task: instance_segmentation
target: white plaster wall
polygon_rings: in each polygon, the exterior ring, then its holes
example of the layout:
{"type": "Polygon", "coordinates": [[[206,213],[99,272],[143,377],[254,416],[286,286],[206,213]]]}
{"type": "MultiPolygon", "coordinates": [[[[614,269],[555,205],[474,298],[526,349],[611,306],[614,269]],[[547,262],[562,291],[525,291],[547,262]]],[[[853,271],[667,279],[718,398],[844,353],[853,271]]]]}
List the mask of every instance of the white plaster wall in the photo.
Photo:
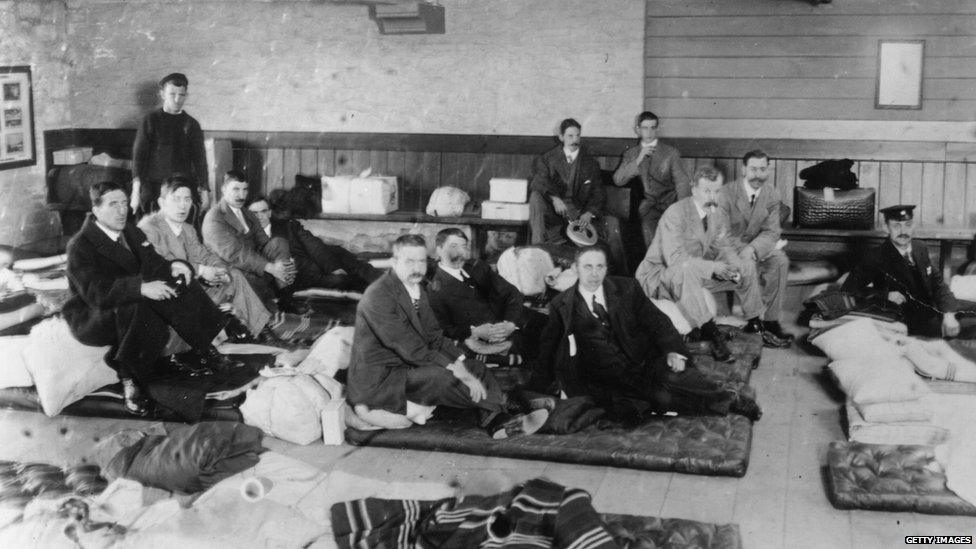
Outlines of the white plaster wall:
{"type": "Polygon", "coordinates": [[[153,83],[169,71],[184,71],[191,81],[187,110],[211,130],[361,132],[550,134],[561,119],[572,115],[582,122],[587,135],[630,136],[633,116],[642,108],[644,0],[445,0],[447,34],[441,35],[380,35],[365,6],[322,3],[191,0],[175,1],[70,0],[68,34],[74,60],[71,111],[75,127],[132,127],[155,102],[153,83]]]}

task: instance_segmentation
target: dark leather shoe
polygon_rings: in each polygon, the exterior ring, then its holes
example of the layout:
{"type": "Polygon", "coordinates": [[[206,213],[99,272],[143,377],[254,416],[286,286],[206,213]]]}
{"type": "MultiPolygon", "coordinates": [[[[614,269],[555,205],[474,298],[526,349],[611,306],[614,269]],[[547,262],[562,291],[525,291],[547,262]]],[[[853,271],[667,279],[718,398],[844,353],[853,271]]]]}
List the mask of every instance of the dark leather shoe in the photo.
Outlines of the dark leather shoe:
{"type": "Polygon", "coordinates": [[[141,391],[132,379],[128,378],[122,380],[124,406],[127,412],[132,415],[141,417],[148,414],[150,401],[143,395],[141,391]]]}
{"type": "Polygon", "coordinates": [[[763,346],[767,348],[789,348],[792,344],[792,340],[782,339],[770,331],[763,331],[762,334],[763,346]]]}
{"type": "Polygon", "coordinates": [[[763,322],[757,318],[755,318],[748,321],[747,325],[744,327],[743,331],[747,333],[762,333],[765,331],[763,322]]]}
{"type": "Polygon", "coordinates": [[[200,364],[216,372],[226,373],[232,369],[243,366],[240,362],[234,361],[219,352],[216,348],[211,345],[205,350],[199,352],[200,360],[200,364]]]}
{"type": "Polygon", "coordinates": [[[213,375],[214,371],[198,361],[185,357],[181,357],[175,354],[168,356],[167,362],[169,369],[174,372],[187,375],[191,377],[200,377],[213,375]]]}
{"type": "Polygon", "coordinates": [[[770,332],[778,338],[792,343],[795,339],[795,335],[784,331],[781,325],[778,321],[764,321],[763,323],[766,332],[770,332]]]}
{"type": "Polygon", "coordinates": [[[756,423],[762,416],[762,410],[755,398],[754,393],[746,386],[741,390],[731,390],[732,398],[729,409],[730,413],[734,413],[742,415],[756,423]]]}
{"type": "Polygon", "coordinates": [[[226,314],[227,319],[227,323],[224,327],[224,331],[228,337],[228,342],[233,343],[250,343],[254,339],[247,327],[235,316],[230,313],[226,314]]]}
{"type": "Polygon", "coordinates": [[[512,415],[505,413],[499,413],[489,424],[487,431],[495,440],[505,439],[524,434],[531,434],[537,432],[546,422],[549,415],[549,411],[544,409],[539,409],[527,414],[522,414],[512,415]]]}
{"type": "Polygon", "coordinates": [[[308,304],[291,298],[285,298],[283,297],[278,299],[277,304],[278,310],[282,312],[298,315],[303,315],[309,312],[310,308],[308,304]]]}
{"type": "Polygon", "coordinates": [[[728,362],[732,360],[732,353],[728,346],[725,336],[719,332],[716,336],[712,337],[710,341],[711,347],[711,353],[714,359],[720,362],[728,362]]]}

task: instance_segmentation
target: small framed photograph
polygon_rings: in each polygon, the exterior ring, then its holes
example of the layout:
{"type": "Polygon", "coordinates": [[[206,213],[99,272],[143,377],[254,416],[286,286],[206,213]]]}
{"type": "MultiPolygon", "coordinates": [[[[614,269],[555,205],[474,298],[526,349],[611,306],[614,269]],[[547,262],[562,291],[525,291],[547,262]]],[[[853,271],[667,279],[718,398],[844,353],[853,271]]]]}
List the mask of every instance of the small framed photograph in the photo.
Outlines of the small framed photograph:
{"type": "Polygon", "coordinates": [[[925,40],[889,40],[881,39],[879,43],[877,87],[876,92],[876,109],[922,109],[922,88],[924,49],[925,40]]]}
{"type": "Polygon", "coordinates": [[[31,70],[29,66],[0,66],[0,170],[32,165],[36,164],[33,105],[32,98],[31,70]]]}

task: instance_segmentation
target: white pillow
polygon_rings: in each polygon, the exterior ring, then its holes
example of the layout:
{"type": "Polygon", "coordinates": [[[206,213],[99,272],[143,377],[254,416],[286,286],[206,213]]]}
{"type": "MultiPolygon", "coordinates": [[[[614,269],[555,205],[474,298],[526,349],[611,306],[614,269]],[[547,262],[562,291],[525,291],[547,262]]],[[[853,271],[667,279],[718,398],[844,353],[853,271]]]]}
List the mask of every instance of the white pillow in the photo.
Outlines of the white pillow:
{"type": "Polygon", "coordinates": [[[94,347],[83,345],[72,336],[66,322],[60,318],[51,318],[36,325],[30,332],[28,345],[23,353],[24,360],[34,382],[44,413],[49,416],[56,416],[63,408],[105,385],[118,382],[117,374],[103,360],[108,347],[94,347]]]}
{"type": "Polygon", "coordinates": [[[22,355],[28,344],[28,336],[9,336],[0,338],[0,374],[0,388],[21,387],[28,387],[34,384],[22,355]]]}
{"type": "Polygon", "coordinates": [[[336,326],[320,336],[298,367],[304,373],[311,375],[322,374],[334,378],[338,371],[348,368],[351,358],[351,352],[354,330],[353,326],[336,326]]]}
{"type": "Polygon", "coordinates": [[[677,304],[669,300],[659,299],[651,299],[654,305],[666,315],[668,316],[676,330],[682,335],[688,334],[692,328],[687,320],[681,312],[677,304]]]}
{"type": "Polygon", "coordinates": [[[888,356],[878,359],[845,359],[832,362],[829,367],[842,389],[852,401],[859,405],[875,403],[915,400],[932,392],[913,371],[911,365],[905,358],[888,356]]]}
{"type": "Polygon", "coordinates": [[[885,340],[880,334],[873,322],[867,318],[860,318],[831,329],[816,337],[811,342],[820,349],[830,358],[835,361],[847,359],[862,359],[867,362],[887,361],[902,354],[900,349],[896,345],[885,340]]]}
{"type": "Polygon", "coordinates": [[[504,251],[499,257],[496,267],[499,275],[517,288],[524,296],[532,296],[544,293],[547,289],[546,276],[552,271],[555,266],[551,257],[543,248],[529,246],[528,247],[510,248],[504,251]]]}
{"type": "Polygon", "coordinates": [[[897,402],[883,402],[867,404],[854,404],[866,422],[879,423],[930,422],[932,418],[932,412],[923,403],[922,399],[897,402]]]}
{"type": "Polygon", "coordinates": [[[245,423],[260,428],[268,435],[297,444],[306,445],[322,437],[322,424],[321,413],[330,399],[329,393],[314,379],[306,375],[300,374],[292,376],[281,376],[264,379],[258,386],[247,391],[246,399],[240,408],[245,423]]]}

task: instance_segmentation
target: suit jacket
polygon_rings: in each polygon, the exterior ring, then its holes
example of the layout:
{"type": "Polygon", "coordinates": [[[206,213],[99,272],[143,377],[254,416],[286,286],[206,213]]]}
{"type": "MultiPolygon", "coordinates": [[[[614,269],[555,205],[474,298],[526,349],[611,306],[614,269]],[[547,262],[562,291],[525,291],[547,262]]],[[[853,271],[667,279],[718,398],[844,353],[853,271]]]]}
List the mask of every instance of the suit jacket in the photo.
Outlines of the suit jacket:
{"type": "MultiPolygon", "coordinates": [[[[894,291],[913,296],[922,302],[943,312],[952,312],[958,310],[958,303],[948,286],[944,282],[941,270],[932,266],[926,246],[917,240],[912,242],[912,257],[915,263],[914,267],[910,266],[889,238],[878,247],[868,252],[861,261],[852,269],[841,290],[864,297],[877,299],[883,303],[887,302],[887,293],[894,291]]],[[[939,312],[909,300],[900,308],[911,333],[918,331],[927,320],[939,315],[939,312]]]]}
{"type": "Polygon", "coordinates": [[[431,309],[426,291],[422,287],[419,308],[416,312],[405,286],[392,270],[369,286],[357,306],[354,337],[348,374],[348,398],[352,404],[364,404],[372,408],[379,408],[402,415],[406,409],[406,373],[408,368],[425,367],[447,367],[463,353],[444,336],[431,309]]]}
{"type": "Polygon", "coordinates": [[[62,313],[72,332],[79,341],[88,345],[105,345],[116,339],[115,309],[120,306],[136,303],[142,299],[141,284],[146,281],[167,279],[170,275],[170,263],[157,253],[142,231],[128,223],[121,233],[131,252],[114,242],[97,226],[93,215],[89,214],[78,233],[67,244],[67,273],[70,297],[64,306],[62,313]]]}
{"type": "Polygon", "coordinates": [[[537,157],[533,165],[533,174],[529,186],[531,191],[537,191],[547,196],[557,196],[561,198],[570,198],[579,209],[581,214],[587,211],[597,215],[604,211],[606,200],[606,190],[603,185],[600,167],[596,160],[584,149],[580,150],[574,162],[570,165],[566,159],[562,144],[537,157]]]}
{"type": "Polygon", "coordinates": [[[168,259],[180,259],[188,262],[193,266],[203,265],[219,267],[226,267],[228,264],[201,243],[193,226],[188,223],[182,223],[182,230],[180,235],[175,234],[161,212],[156,212],[141,219],[138,225],[159,254],[168,259]]]}
{"type": "Polygon", "coordinates": [[[688,264],[699,271],[705,279],[713,272],[715,261],[734,263],[738,261],[736,254],[743,246],[731,238],[728,219],[721,207],[707,214],[708,228],[706,233],[692,196],[677,202],[668,208],[662,216],[653,240],[635,274],[646,294],[652,297],[657,295],[661,277],[665,269],[688,264]]]}
{"type": "Polygon", "coordinates": [[[645,157],[639,163],[635,162],[641,150],[640,143],[624,151],[620,164],[613,175],[614,183],[619,186],[623,186],[633,178],[640,177],[644,190],[645,205],[641,205],[642,211],[652,208],[662,211],[678,200],[688,197],[691,193],[691,179],[685,169],[679,152],[674,148],[659,141],[649,159],[645,157]]]}
{"type": "Polygon", "coordinates": [[[452,276],[439,267],[435,268],[428,286],[431,307],[447,337],[456,340],[466,340],[471,334],[471,326],[510,320],[517,326],[522,327],[524,297],[518,289],[491,269],[487,263],[476,259],[464,263],[463,269],[469,275],[474,288],[452,276]]]}
{"type": "Polygon", "coordinates": [[[241,208],[247,227],[242,227],[239,220],[225,200],[221,200],[206,213],[202,225],[203,238],[206,245],[222,259],[232,266],[251,273],[262,274],[269,260],[260,251],[269,239],[256,216],[245,208],[241,208]]]}
{"type": "Polygon", "coordinates": [[[759,259],[764,259],[774,251],[781,235],[780,216],[780,205],[782,200],[778,191],[769,181],[762,186],[756,198],[755,204],[751,206],[745,187],[746,183],[741,179],[723,186],[718,204],[730,221],[730,234],[744,245],[751,245],[756,252],[759,259]]]}
{"type": "MultiPolygon", "coordinates": [[[[657,308],[645,295],[635,279],[623,277],[609,276],[604,279],[603,288],[613,334],[619,346],[633,365],[638,365],[673,352],[687,357],[691,356],[681,336],[676,330],[668,317],[657,308]]],[[[572,334],[574,303],[578,290],[578,284],[556,296],[549,305],[549,320],[541,335],[539,356],[540,364],[538,375],[532,383],[536,388],[545,385],[539,380],[552,380],[570,397],[591,394],[586,382],[587,374],[582,370],[593,365],[579,364],[575,356],[570,355],[570,338],[576,337],[572,334]]]]}

